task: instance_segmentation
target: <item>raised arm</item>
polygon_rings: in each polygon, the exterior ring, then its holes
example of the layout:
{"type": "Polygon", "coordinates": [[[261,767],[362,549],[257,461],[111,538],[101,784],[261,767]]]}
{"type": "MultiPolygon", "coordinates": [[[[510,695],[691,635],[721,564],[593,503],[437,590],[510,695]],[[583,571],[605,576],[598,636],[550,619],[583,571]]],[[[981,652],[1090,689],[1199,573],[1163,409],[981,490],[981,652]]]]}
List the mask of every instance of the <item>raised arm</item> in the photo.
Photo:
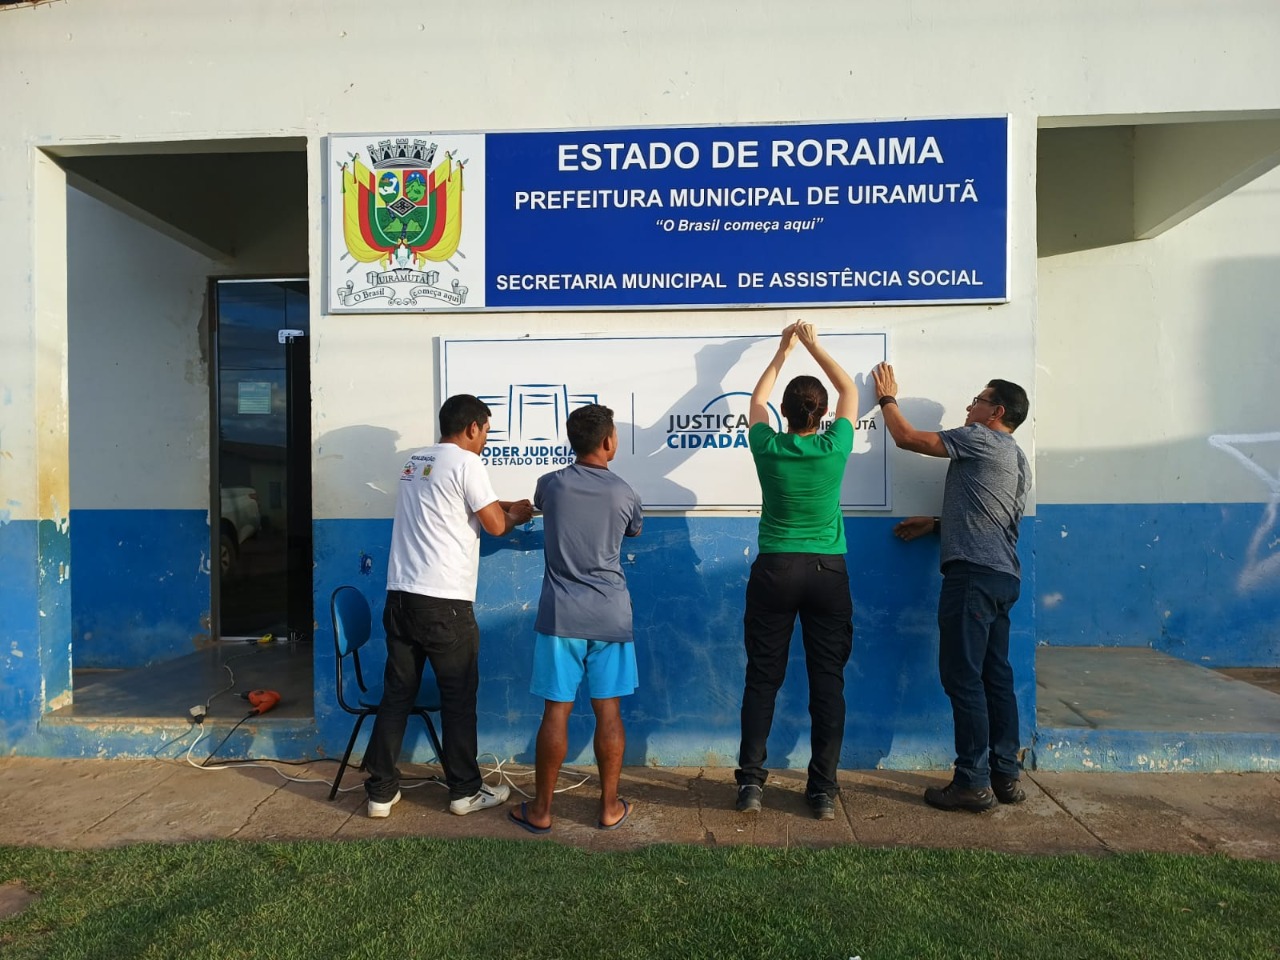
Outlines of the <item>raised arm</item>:
{"type": "Polygon", "coordinates": [[[774,356],[761,375],[752,393],[749,409],[749,424],[769,423],[768,401],[784,363],[794,346],[797,324],[790,324],[782,332],[780,341],[774,356]]]}
{"type": "Polygon", "coordinates": [[[892,366],[885,362],[877,365],[872,372],[886,428],[899,448],[931,456],[946,458],[948,454],[939,433],[919,430],[913,427],[901,412],[896,399],[898,387],[892,366]]]}
{"type": "Polygon", "coordinates": [[[847,419],[856,424],[858,416],[858,392],[855,382],[837,361],[832,357],[818,341],[817,329],[810,322],[798,321],[796,325],[798,338],[818,364],[822,371],[831,382],[838,395],[833,417],[847,419]]]}

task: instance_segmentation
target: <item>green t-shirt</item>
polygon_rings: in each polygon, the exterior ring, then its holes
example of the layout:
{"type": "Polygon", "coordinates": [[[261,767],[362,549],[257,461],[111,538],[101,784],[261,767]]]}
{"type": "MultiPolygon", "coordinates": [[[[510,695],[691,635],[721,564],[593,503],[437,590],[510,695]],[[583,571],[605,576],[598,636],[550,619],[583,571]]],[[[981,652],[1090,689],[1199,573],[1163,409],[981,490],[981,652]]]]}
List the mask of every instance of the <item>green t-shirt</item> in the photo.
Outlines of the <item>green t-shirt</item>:
{"type": "Polygon", "coordinates": [[[762,492],[763,503],[759,528],[758,543],[759,553],[792,553],[845,554],[846,546],[843,518],[840,508],[840,493],[845,467],[853,445],[853,424],[843,417],[835,420],[826,431],[806,436],[775,432],[768,424],[758,423],[750,427],[748,438],[762,492]]]}

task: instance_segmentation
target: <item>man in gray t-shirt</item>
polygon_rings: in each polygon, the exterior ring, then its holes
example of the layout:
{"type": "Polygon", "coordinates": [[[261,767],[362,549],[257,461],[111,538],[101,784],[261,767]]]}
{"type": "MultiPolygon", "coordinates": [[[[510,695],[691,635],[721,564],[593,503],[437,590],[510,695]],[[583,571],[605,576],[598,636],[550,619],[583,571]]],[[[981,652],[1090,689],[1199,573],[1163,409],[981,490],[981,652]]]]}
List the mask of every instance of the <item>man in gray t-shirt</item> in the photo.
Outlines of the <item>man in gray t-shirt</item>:
{"type": "Polygon", "coordinates": [[[598,828],[615,829],[628,817],[631,803],[617,795],[626,737],[620,713],[620,698],[635,691],[637,683],[630,598],[620,560],[622,539],[640,535],[643,519],[640,499],[630,486],[607,468],[617,451],[618,437],[611,410],[596,403],[575,409],[566,420],[566,432],[577,457],[574,464],[539,478],[533,504],[544,513],[545,569],[537,617],[531,692],[546,701],[536,748],[536,798],[509,812],[510,820],[533,834],[551,830],[551,807],[555,786],[567,749],[567,726],[579,685],[585,677],[596,721],[595,749],[602,790],[598,828]]]}
{"type": "MultiPolygon", "coordinates": [[[[963,561],[1021,578],[1016,546],[1030,483],[1030,469],[1026,458],[1009,431],[986,427],[976,421],[963,427],[944,431],[938,434],[950,460],[946,479],[941,518],[941,563],[944,568],[952,561],[963,561]]],[[[974,398],[973,408],[980,416],[989,405],[981,396],[974,398]]]]}
{"type": "Polygon", "coordinates": [[[891,365],[883,362],[872,371],[887,429],[899,448],[949,459],[941,517],[911,517],[895,526],[895,535],[906,541],[934,531],[941,532],[941,565],[944,578],[938,606],[940,679],[954,710],[956,757],[952,782],[947,787],[926,789],[925,802],[940,809],[980,811],[1026,799],[1018,780],[1019,719],[1009,655],[1010,612],[1020,593],[1020,567],[1016,547],[1030,482],[1029,464],[1012,435],[1030,411],[1026,393],[1018,384],[994,379],[970,403],[964,427],[938,432],[917,431],[902,414],[896,402],[897,384],[891,365]]]}

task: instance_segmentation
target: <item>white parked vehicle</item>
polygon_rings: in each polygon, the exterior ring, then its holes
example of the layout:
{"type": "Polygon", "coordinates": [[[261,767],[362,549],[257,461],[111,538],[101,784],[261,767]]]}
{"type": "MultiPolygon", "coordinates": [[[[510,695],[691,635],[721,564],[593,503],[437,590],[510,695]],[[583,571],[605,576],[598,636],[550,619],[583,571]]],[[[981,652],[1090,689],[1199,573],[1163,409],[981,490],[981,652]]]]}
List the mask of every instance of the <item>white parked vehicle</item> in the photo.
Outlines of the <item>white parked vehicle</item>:
{"type": "Polygon", "coordinates": [[[219,562],[221,574],[224,579],[233,579],[238,571],[240,549],[241,545],[261,530],[261,514],[256,491],[253,487],[221,487],[221,512],[219,546],[219,562]]]}

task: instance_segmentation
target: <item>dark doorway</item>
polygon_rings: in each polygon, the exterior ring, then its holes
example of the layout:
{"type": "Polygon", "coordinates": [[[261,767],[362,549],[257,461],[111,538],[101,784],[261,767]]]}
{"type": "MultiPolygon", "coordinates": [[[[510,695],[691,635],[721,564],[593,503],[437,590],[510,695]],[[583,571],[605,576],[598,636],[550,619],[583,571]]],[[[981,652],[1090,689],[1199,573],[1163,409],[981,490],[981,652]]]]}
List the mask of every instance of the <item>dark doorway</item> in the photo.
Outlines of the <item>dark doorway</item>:
{"type": "Polygon", "coordinates": [[[211,470],[213,500],[220,506],[219,523],[212,525],[213,630],[218,639],[259,638],[310,640],[313,628],[310,446],[309,315],[308,282],[300,279],[220,280],[212,282],[213,402],[214,443],[211,470]]]}

